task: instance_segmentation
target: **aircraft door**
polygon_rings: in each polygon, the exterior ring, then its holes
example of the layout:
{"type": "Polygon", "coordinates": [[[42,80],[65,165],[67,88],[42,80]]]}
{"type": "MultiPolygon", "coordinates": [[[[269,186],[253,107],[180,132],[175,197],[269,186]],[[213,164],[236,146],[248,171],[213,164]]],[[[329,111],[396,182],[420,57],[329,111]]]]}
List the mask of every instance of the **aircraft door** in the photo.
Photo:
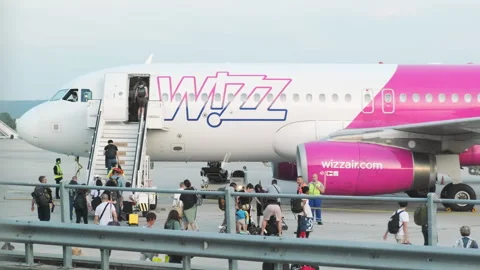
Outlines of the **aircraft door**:
{"type": "Polygon", "coordinates": [[[124,73],[106,73],[105,76],[103,106],[102,114],[105,121],[112,121],[121,122],[128,121],[128,99],[129,95],[128,80],[128,74],[124,73]]]}
{"type": "Polygon", "coordinates": [[[382,92],[382,110],[384,114],[393,114],[395,111],[395,99],[394,90],[392,89],[383,89],[382,92]]]}
{"type": "Polygon", "coordinates": [[[149,100],[148,102],[146,123],[148,129],[163,129],[164,125],[163,102],[158,100],[149,100]]]}

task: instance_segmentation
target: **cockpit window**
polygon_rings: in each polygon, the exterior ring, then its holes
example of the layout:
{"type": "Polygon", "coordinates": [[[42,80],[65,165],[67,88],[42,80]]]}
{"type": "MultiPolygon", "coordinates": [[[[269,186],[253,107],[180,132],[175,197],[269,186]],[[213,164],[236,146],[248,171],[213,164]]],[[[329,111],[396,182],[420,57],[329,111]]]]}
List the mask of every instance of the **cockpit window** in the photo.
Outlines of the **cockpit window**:
{"type": "Polygon", "coordinates": [[[59,90],[50,100],[50,101],[54,101],[62,99],[67,91],[69,90],[67,89],[62,89],[64,90],[59,90]]]}
{"type": "Polygon", "coordinates": [[[87,102],[92,99],[92,92],[88,89],[82,89],[81,92],[81,102],[87,102]]]}
{"type": "Polygon", "coordinates": [[[63,101],[64,100],[72,102],[78,102],[78,89],[70,89],[67,94],[63,97],[63,101]]]}

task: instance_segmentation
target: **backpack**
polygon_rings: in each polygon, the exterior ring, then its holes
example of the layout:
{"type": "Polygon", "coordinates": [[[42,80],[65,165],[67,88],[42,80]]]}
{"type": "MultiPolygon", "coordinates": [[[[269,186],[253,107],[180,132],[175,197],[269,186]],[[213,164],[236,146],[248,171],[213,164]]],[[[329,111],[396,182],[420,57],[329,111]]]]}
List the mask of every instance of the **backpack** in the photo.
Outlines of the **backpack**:
{"type": "Polygon", "coordinates": [[[403,211],[396,211],[391,217],[388,223],[388,232],[391,234],[396,234],[398,233],[401,226],[403,226],[403,224],[401,225],[399,225],[400,219],[400,214],[405,211],[401,210],[403,211]]]}
{"type": "Polygon", "coordinates": [[[45,193],[46,189],[42,187],[36,187],[34,191],[31,195],[35,200],[37,205],[40,206],[48,206],[50,202],[50,200],[45,193]]]}
{"type": "Polygon", "coordinates": [[[146,96],[146,88],[144,87],[138,87],[137,90],[138,97],[142,98],[146,96]]]}
{"type": "Polygon", "coordinates": [[[91,202],[92,209],[95,211],[95,210],[98,206],[99,205],[101,204],[101,200],[100,196],[96,196],[98,197],[93,198],[91,202]]]}
{"type": "Polygon", "coordinates": [[[84,194],[82,193],[78,193],[75,198],[73,204],[74,208],[77,210],[84,210],[86,205],[86,199],[84,194]]]}
{"type": "Polygon", "coordinates": [[[291,199],[290,203],[291,207],[291,211],[294,213],[301,213],[303,212],[302,199],[291,199]]]}
{"type": "Polygon", "coordinates": [[[428,209],[426,204],[425,204],[418,206],[414,213],[414,221],[416,225],[422,226],[427,225],[428,221],[427,219],[428,217],[428,209]]]}
{"type": "Polygon", "coordinates": [[[462,238],[458,240],[455,247],[460,248],[474,248],[474,246],[479,246],[477,245],[473,245],[477,242],[469,237],[468,240],[466,244],[465,243],[463,240],[464,238],[463,236],[462,238]]]}

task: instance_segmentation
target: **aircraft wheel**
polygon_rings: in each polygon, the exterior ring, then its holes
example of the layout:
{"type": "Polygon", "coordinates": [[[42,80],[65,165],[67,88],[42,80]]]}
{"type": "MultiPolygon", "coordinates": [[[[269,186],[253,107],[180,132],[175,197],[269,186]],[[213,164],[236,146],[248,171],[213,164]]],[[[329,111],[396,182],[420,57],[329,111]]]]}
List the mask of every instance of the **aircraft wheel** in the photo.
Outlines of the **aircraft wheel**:
{"type": "Polygon", "coordinates": [[[428,194],[429,193],[433,192],[433,194],[436,190],[436,187],[434,186],[429,188],[417,190],[410,190],[405,192],[409,197],[414,198],[426,198],[428,194]]]}
{"type": "MultiPolygon", "coordinates": [[[[476,200],[476,194],[472,187],[468,185],[461,183],[453,185],[448,189],[447,199],[467,200],[476,200]]],[[[468,211],[473,211],[475,205],[471,204],[444,204],[445,208],[449,208],[453,211],[463,212],[468,211]]]]}
{"type": "Polygon", "coordinates": [[[150,204],[149,207],[150,210],[155,210],[157,206],[158,202],[158,198],[156,194],[155,195],[155,202],[154,204],[150,204]]]}
{"type": "Polygon", "coordinates": [[[453,183],[450,183],[446,185],[442,190],[440,194],[440,198],[446,198],[444,199],[448,198],[448,195],[449,191],[453,185],[453,183]]]}

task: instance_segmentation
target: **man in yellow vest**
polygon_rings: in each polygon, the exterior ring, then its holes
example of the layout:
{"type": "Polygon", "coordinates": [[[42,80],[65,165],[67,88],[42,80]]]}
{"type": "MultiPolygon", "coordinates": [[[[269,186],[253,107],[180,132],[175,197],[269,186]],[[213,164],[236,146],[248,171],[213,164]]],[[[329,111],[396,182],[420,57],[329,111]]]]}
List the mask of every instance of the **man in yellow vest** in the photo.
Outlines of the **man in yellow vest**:
{"type": "MultiPolygon", "coordinates": [[[[313,174],[312,176],[312,180],[309,185],[309,195],[317,195],[317,196],[322,194],[325,192],[325,188],[323,184],[318,180],[318,176],[317,174],[313,174]]],[[[312,214],[316,219],[318,225],[323,225],[321,215],[321,209],[322,200],[318,198],[319,199],[311,199],[309,200],[309,204],[312,209],[312,214]]]]}
{"type": "MultiPolygon", "coordinates": [[[[61,162],[61,159],[57,157],[55,166],[53,167],[54,175],[54,179],[56,182],[56,184],[60,184],[60,183],[63,179],[63,172],[60,166],[61,162]]],[[[59,188],[57,187],[55,191],[56,197],[56,199],[60,199],[59,192],[59,188]]]]}

